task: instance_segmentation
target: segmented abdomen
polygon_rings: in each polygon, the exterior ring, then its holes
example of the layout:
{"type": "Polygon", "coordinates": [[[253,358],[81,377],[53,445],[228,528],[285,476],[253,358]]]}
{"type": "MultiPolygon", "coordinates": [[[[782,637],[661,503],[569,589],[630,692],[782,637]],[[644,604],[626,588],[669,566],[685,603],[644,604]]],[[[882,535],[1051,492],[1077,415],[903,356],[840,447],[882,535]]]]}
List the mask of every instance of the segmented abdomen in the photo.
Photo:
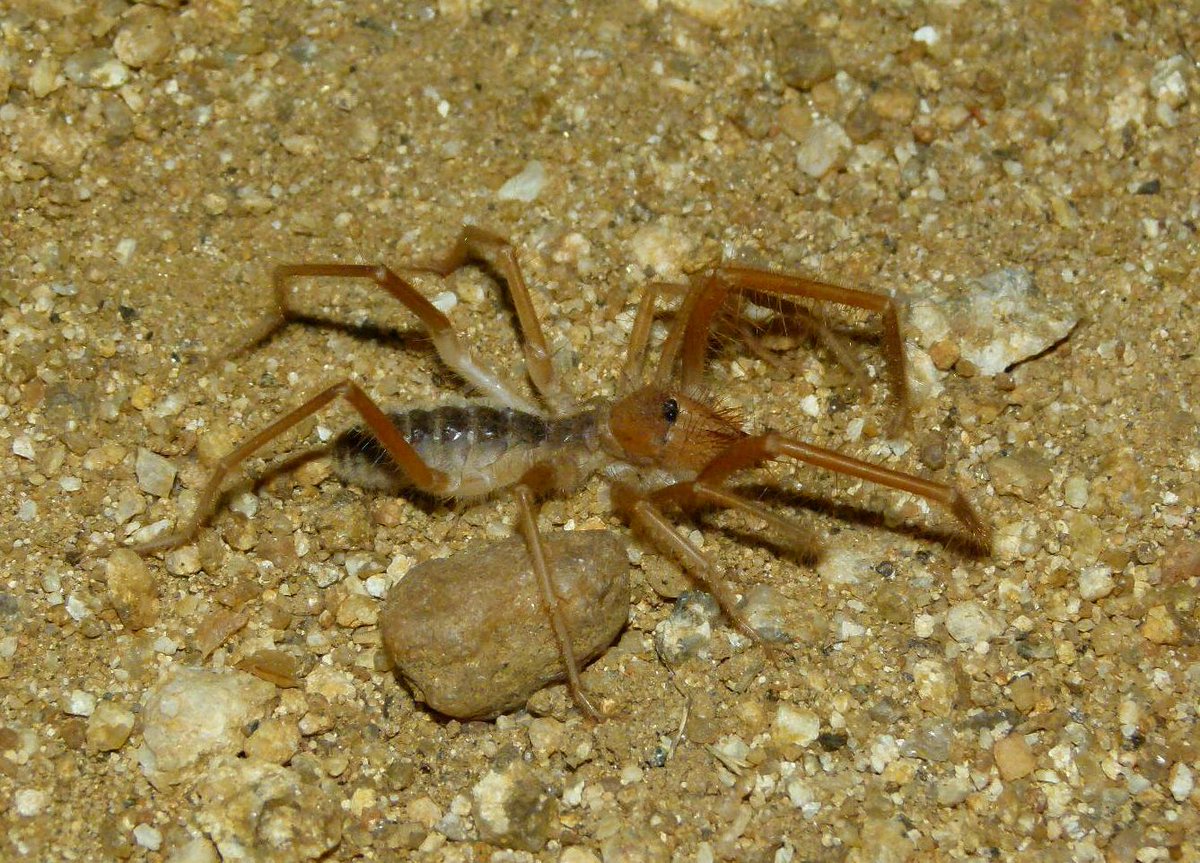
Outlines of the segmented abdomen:
{"type": "MultiPolygon", "coordinates": [[[[473,405],[388,412],[389,419],[427,465],[445,473],[463,484],[469,494],[484,493],[512,482],[548,448],[568,446],[580,441],[590,428],[584,415],[561,420],[552,420],[515,410],[473,405]]],[[[365,429],[357,426],[340,435],[334,446],[335,469],[343,479],[366,488],[394,491],[410,485],[375,438],[365,429]]]]}

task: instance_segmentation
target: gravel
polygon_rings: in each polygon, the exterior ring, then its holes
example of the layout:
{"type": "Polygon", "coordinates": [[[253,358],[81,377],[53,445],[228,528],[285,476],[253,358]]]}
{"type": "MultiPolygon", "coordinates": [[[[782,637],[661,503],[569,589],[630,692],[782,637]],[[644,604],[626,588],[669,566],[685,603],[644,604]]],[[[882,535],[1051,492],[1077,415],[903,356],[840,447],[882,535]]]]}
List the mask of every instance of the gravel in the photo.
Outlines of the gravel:
{"type": "Polygon", "coordinates": [[[263,718],[269,701],[275,696],[275,687],[248,674],[231,670],[216,671],[207,669],[171,666],[147,694],[142,716],[144,748],[138,753],[143,771],[155,784],[168,784],[180,780],[188,769],[207,756],[219,753],[237,754],[242,751],[245,741],[244,726],[263,718]]]}
{"type": "MultiPolygon", "coordinates": [[[[180,863],[286,856],[280,837],[320,860],[846,860],[1009,857],[1152,861],[1197,858],[1196,734],[1200,483],[1195,141],[1200,139],[1196,27],[1187,4],[928,4],[788,4],[752,1],[500,5],[462,0],[407,5],[318,3],[8,3],[0,59],[0,339],[0,485],[0,798],[9,803],[0,859],[158,859],[180,863]],[[347,488],[319,455],[293,469],[288,461],[354,419],[335,405],[256,454],[192,546],[162,561],[113,554],[180,523],[220,454],[339,377],[353,375],[388,408],[475,398],[437,367],[412,316],[376,290],[330,278],[296,285],[297,307],[326,325],[293,324],[251,351],[228,353],[270,304],[270,268],[282,262],[412,263],[439,259],[465,221],[511,236],[566,391],[585,401],[617,391],[637,304],[651,281],[678,282],[724,259],[893,295],[905,313],[915,399],[911,429],[889,442],[877,316],[850,308],[820,310],[862,369],[865,386],[795,329],[714,344],[705,383],[748,423],[960,486],[995,533],[993,553],[973,555],[920,500],[786,463],[735,478],[740,492],[822,534],[823,559],[796,560],[740,513],[671,513],[740,594],[769,585],[784,642],[768,654],[715,621],[699,656],[664,665],[654,635],[689,585],[635,561],[655,551],[623,524],[598,478],[545,501],[544,531],[611,529],[633,559],[626,629],[583,673],[587,691],[613,715],[589,726],[559,685],[489,722],[450,720],[416,701],[395,673],[371,610],[409,569],[511,534],[511,499],[452,503],[347,488]],[[225,692],[212,715],[229,721],[216,747],[152,786],[140,766],[157,745],[188,749],[155,703],[182,668],[265,687],[263,701],[225,692]],[[472,789],[517,762],[533,777],[530,799],[557,803],[537,852],[483,840],[472,789]],[[805,746],[776,740],[781,704],[819,718],[817,738],[805,746]],[[496,192],[534,160],[546,173],[531,200],[499,200],[496,192]],[[168,463],[143,477],[139,450],[168,463]]],[[[443,305],[474,356],[524,386],[520,344],[486,267],[414,281],[443,305]]],[[[677,293],[663,289],[651,336],[656,345],[673,319],[677,293]]]]}

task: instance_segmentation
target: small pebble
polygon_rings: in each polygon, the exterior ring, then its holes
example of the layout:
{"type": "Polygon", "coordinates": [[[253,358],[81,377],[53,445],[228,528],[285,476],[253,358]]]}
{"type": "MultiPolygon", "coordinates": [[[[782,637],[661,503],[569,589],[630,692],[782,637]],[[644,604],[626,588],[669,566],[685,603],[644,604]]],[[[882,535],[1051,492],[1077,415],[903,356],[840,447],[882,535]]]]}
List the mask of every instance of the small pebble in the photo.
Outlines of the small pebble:
{"type": "Polygon", "coordinates": [[[11,447],[12,452],[19,457],[31,460],[35,457],[35,451],[32,443],[29,437],[25,435],[18,435],[13,440],[11,447]]]}
{"type": "Polygon", "coordinates": [[[965,601],[951,606],[946,615],[946,628],[953,639],[961,644],[974,645],[980,642],[987,642],[1001,634],[1004,626],[992,613],[973,601],[965,601]]]}
{"type": "Polygon", "coordinates": [[[910,123],[915,115],[918,101],[918,95],[914,90],[892,86],[886,86],[878,89],[869,97],[869,103],[876,114],[885,120],[903,125],[910,123]]]}
{"type": "Polygon", "coordinates": [[[126,743],[134,726],[135,716],[130,710],[113,701],[101,701],[89,718],[85,738],[88,746],[94,750],[103,752],[118,750],[126,743]]]}
{"type": "Polygon", "coordinates": [[[783,703],[778,706],[771,731],[772,741],[780,746],[789,746],[806,747],[815,742],[820,732],[820,718],[810,710],[801,709],[789,704],[783,703]]]}
{"type": "Polygon", "coordinates": [[[498,199],[502,201],[517,201],[527,203],[534,201],[538,196],[546,184],[547,178],[545,169],[541,162],[535,160],[529,162],[520,172],[507,180],[496,193],[498,199]]]}
{"type": "Polygon", "coordinates": [[[167,858],[167,863],[220,863],[220,858],[216,849],[206,837],[196,837],[175,849],[167,858]]]}
{"type": "Polygon", "coordinates": [[[638,229],[631,239],[630,250],[633,258],[639,266],[653,271],[657,276],[667,278],[677,275],[682,269],[688,256],[694,247],[692,238],[683,232],[675,229],[667,221],[654,221],[638,229]]]}
{"type": "Polygon", "coordinates": [[[134,827],[133,834],[135,841],[138,845],[151,851],[158,851],[161,847],[163,838],[161,832],[150,825],[142,823],[134,827]]]}
{"type": "Polygon", "coordinates": [[[1180,108],[1188,99],[1189,91],[1187,76],[1189,62],[1182,54],[1176,54],[1168,58],[1157,62],[1149,83],[1150,94],[1158,101],[1174,109],[1180,108]]]}
{"type": "Polygon", "coordinates": [[[336,618],[338,625],[347,628],[355,628],[363,626],[373,626],[377,623],[379,615],[379,605],[371,596],[355,593],[346,597],[338,607],[336,618]]]}
{"type": "Polygon", "coordinates": [[[994,459],[988,463],[989,476],[998,493],[1012,495],[1026,501],[1034,502],[1040,499],[1053,479],[1052,467],[1047,458],[1033,448],[1024,448],[1010,455],[994,459]]]}
{"type": "Polygon", "coordinates": [[[182,777],[182,772],[207,755],[221,752],[235,754],[244,747],[243,729],[251,723],[262,719],[268,701],[274,697],[276,687],[246,673],[226,669],[220,671],[171,665],[147,695],[142,715],[144,748],[138,755],[143,771],[154,783],[172,783],[182,777]]]}
{"type": "Polygon", "coordinates": [[[221,858],[251,861],[279,861],[283,863],[328,859],[329,852],[341,842],[345,818],[340,799],[296,770],[256,760],[227,756],[218,759],[199,782],[195,793],[198,809],[193,816],[198,824],[222,851],[221,858]]]}
{"type": "Polygon", "coordinates": [[[125,488],[119,494],[113,509],[113,518],[117,524],[124,524],[132,518],[145,510],[146,503],[143,495],[131,488],[125,488]]]}
{"type": "Polygon", "coordinates": [[[831,548],[817,561],[816,570],[825,582],[831,585],[846,585],[857,584],[862,578],[871,576],[874,562],[872,558],[861,552],[838,548],[831,548]]]}
{"type": "Polygon", "coordinates": [[[788,86],[801,90],[808,90],[820,83],[833,77],[836,70],[832,56],[826,43],[806,28],[798,25],[779,27],[772,35],[775,46],[776,63],[780,76],[788,86]]]}
{"type": "Polygon", "coordinates": [[[1036,288],[1031,271],[1022,268],[1012,267],[992,271],[972,280],[952,294],[918,285],[910,292],[908,321],[927,350],[938,341],[953,337],[961,354],[960,362],[967,363],[979,374],[993,377],[1021,360],[1039,353],[1067,336],[1079,321],[1079,315],[1068,302],[1054,299],[1036,288]]]}
{"type": "Polygon", "coordinates": [[[49,801],[49,794],[39,789],[21,789],[15,793],[16,812],[23,817],[35,817],[42,813],[49,801]]]}
{"type": "Polygon", "coordinates": [[[938,720],[919,728],[905,740],[900,753],[907,757],[915,757],[927,761],[937,763],[948,761],[951,754],[951,747],[954,737],[953,725],[945,720],[938,720]]]}
{"type": "Polygon", "coordinates": [[[1141,633],[1147,640],[1157,644],[1166,644],[1170,645],[1179,644],[1181,640],[1181,629],[1165,605],[1155,605],[1147,611],[1141,629],[1141,633]]]}
{"type": "Polygon", "coordinates": [[[63,72],[68,79],[82,87],[89,88],[113,89],[123,86],[130,78],[130,69],[105,48],[88,48],[74,54],[63,64],[63,72]]]}
{"type": "Polygon", "coordinates": [[[173,36],[167,14],[162,10],[151,6],[137,5],[125,16],[121,27],[113,40],[113,49],[117,57],[125,64],[134,68],[141,68],[153,65],[167,57],[173,45],[173,36]]]}
{"type": "Polygon", "coordinates": [[[168,497],[172,490],[177,471],[169,460],[145,448],[139,448],[136,455],[135,470],[139,487],[145,492],[161,498],[168,497]]]}
{"type": "Polygon", "coordinates": [[[1032,773],[1036,766],[1036,760],[1024,736],[1020,734],[1013,733],[996,741],[993,746],[993,755],[1002,780],[1011,781],[1022,778],[1032,773]]]}
{"type": "Polygon", "coordinates": [[[654,640],[657,653],[667,665],[674,666],[691,657],[708,657],[714,626],[721,614],[717,601],[709,594],[697,591],[689,591],[680,596],[670,616],[655,627],[654,640]]]}
{"type": "Polygon", "coordinates": [[[438,293],[431,299],[431,303],[440,311],[447,314],[453,310],[458,304],[458,296],[452,291],[447,290],[438,293]]]}
{"type": "Polygon", "coordinates": [[[796,166],[810,177],[819,178],[841,165],[853,145],[843,128],[836,122],[824,118],[814,121],[806,136],[796,149],[796,166]]]}
{"type": "Polygon", "coordinates": [[[472,812],[482,840],[508,848],[536,852],[544,848],[558,824],[558,800],[524,762],[515,760],[502,769],[492,768],[472,789],[472,812]]]}
{"type": "Polygon", "coordinates": [[[778,643],[788,641],[788,636],[783,627],[783,614],[788,602],[781,592],[768,584],[756,584],[747,589],[743,599],[739,605],[739,610],[752,629],[765,641],[778,643]]]}
{"type": "Polygon", "coordinates": [[[1103,564],[1097,564],[1083,568],[1079,575],[1079,590],[1081,598],[1091,601],[1105,597],[1112,593],[1115,587],[1115,581],[1110,567],[1103,564]]]}
{"type": "Polygon", "coordinates": [[[935,27],[928,25],[924,25],[913,32],[913,41],[927,45],[935,45],[940,39],[940,35],[938,31],[935,27]]]}
{"type": "Polygon", "coordinates": [[[60,69],[59,65],[52,57],[44,56],[34,62],[29,72],[28,83],[29,91],[38,99],[42,99],[62,86],[63,80],[59,75],[60,69]]]}
{"type": "Polygon", "coordinates": [[[114,258],[123,266],[127,266],[132,260],[137,247],[137,241],[130,237],[125,237],[116,243],[114,250],[114,258]]]}
{"type": "Polygon", "coordinates": [[[117,549],[109,556],[105,566],[105,576],[110,600],[123,624],[131,630],[136,631],[150,627],[157,621],[159,609],[157,587],[154,578],[144,560],[131,549],[117,549]]]}
{"type": "Polygon", "coordinates": [[[538,717],[531,721],[527,730],[530,740],[530,744],[534,752],[543,757],[548,757],[557,751],[561,751],[566,738],[564,726],[562,722],[551,717],[538,717]]]}
{"type": "Polygon", "coordinates": [[[1090,487],[1086,478],[1078,475],[1071,475],[1064,483],[1064,498],[1068,505],[1076,509],[1083,509],[1088,504],[1090,487]]]}
{"type": "Polygon", "coordinates": [[[965,776],[950,776],[942,781],[938,782],[935,794],[938,804],[945,807],[956,806],[965,801],[973,790],[969,777],[965,776]]]}
{"type": "Polygon", "coordinates": [[[956,342],[946,339],[941,339],[929,347],[929,356],[938,370],[946,371],[952,368],[960,357],[960,351],[956,342]]]}
{"type": "Polygon", "coordinates": [[[91,716],[96,708],[97,700],[94,694],[80,690],[72,690],[69,695],[65,711],[68,715],[86,717],[91,716]]]}
{"type": "Polygon", "coordinates": [[[1169,777],[1169,789],[1174,800],[1181,803],[1189,799],[1194,789],[1194,779],[1192,771],[1188,765],[1182,762],[1178,762],[1172,767],[1169,777]]]}
{"type": "Polygon", "coordinates": [[[379,143],[381,135],[378,124],[371,117],[355,116],[351,122],[348,142],[350,151],[353,157],[357,159],[365,159],[372,153],[379,143]]]}
{"type": "Polygon", "coordinates": [[[247,756],[280,765],[287,764],[298,750],[301,737],[297,724],[289,719],[269,718],[262,721],[246,741],[245,750],[247,756]]]}
{"type": "Polygon", "coordinates": [[[682,569],[671,560],[656,554],[647,554],[640,557],[641,568],[647,582],[659,597],[670,600],[676,599],[685,592],[693,587],[692,581],[682,569]]]}
{"type": "Polygon", "coordinates": [[[199,550],[196,545],[186,545],[171,551],[165,556],[165,567],[171,575],[183,577],[195,574],[201,570],[201,559],[199,550]]]}
{"type": "MultiPolygon", "coordinates": [[[[388,589],[392,582],[388,575],[381,575],[377,574],[368,577],[363,583],[368,595],[377,599],[383,599],[386,595],[388,589]]],[[[389,567],[389,576],[390,574],[390,565],[389,567]]]]}
{"type": "MultiPolygon", "coordinates": [[[[213,216],[222,215],[228,210],[229,202],[225,196],[214,192],[208,192],[201,199],[201,205],[208,214],[213,216]]],[[[205,458],[203,450],[201,450],[201,459],[209,463],[205,458]]]]}

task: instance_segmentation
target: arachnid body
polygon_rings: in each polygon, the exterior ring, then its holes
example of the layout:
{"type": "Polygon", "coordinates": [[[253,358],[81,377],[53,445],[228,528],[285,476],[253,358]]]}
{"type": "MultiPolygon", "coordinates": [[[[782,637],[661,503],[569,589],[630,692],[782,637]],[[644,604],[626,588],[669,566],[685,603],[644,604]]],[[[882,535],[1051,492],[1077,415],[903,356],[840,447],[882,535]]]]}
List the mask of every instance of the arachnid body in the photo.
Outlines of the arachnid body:
{"type": "Polygon", "coordinates": [[[727,508],[757,517],[787,541],[800,544],[808,539],[790,520],[729,487],[730,478],[783,457],[917,495],[946,508],[981,549],[988,545],[988,529],[956,487],[876,465],[775,432],[749,433],[738,416],[703,391],[708,348],[715,329],[729,324],[755,348],[746,308],[803,329],[836,352],[845,350],[811,306],[827,302],[880,314],[888,382],[899,422],[905,422],[910,407],[898,307],[886,296],[757,269],[722,265],[693,276],[663,341],[655,369],[648,374],[647,358],[661,285],[646,290],[634,320],[619,397],[573,409],[555,376],[543,331],[511,244],[496,235],[468,226],[444,263],[409,270],[445,276],[475,259],[491,263],[507,286],[523,339],[527,373],[539,398],[537,403],[475,360],[452,328],[449,319],[404,278],[384,266],[321,264],[284,265],[274,272],[275,314],[250,335],[255,344],[297,316],[290,304],[290,283],[305,276],[370,279],[413,312],[425,327],[441,360],[488,400],[484,405],[386,412],[350,378],[332,384],[251,437],[219,461],[189,521],[175,533],[142,548],[171,548],[191,538],[214,510],[224,479],[254,452],[336,399],[346,400],[364,424],[343,434],[334,445],[335,463],[346,480],[385,491],[414,489],[445,499],[474,498],[510,488],[518,504],[520,525],[573,697],[585,714],[597,716],[579,682],[577,657],[553,585],[546,541],[537,528],[536,501],[541,496],[569,491],[599,473],[612,484],[614,504],[654,547],[678,560],[716,599],[736,628],[757,641],[757,636],[738,610],[733,591],[702,551],[674,528],[669,511],[727,508]]]}

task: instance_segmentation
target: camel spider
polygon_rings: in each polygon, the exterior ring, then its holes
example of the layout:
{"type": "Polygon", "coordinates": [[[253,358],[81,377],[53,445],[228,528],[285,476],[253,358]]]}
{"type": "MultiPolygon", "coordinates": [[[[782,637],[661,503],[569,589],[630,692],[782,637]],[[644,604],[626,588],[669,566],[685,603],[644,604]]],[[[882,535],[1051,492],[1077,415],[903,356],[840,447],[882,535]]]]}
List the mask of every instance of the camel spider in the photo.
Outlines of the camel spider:
{"type": "Polygon", "coordinates": [[[733,264],[716,266],[693,276],[664,341],[654,374],[646,375],[646,358],[657,301],[666,286],[650,285],[637,308],[625,365],[623,395],[605,402],[571,407],[556,377],[544,334],[511,243],[499,236],[468,225],[444,261],[404,271],[447,276],[472,261],[488,263],[498,272],[515,308],[528,374],[542,406],[524,397],[513,385],[474,360],[447,318],[404,278],[385,266],[330,263],[283,265],[273,271],[274,313],[250,334],[249,345],[257,344],[296,317],[288,288],[299,277],[367,278],[407,307],[423,324],[441,361],[486,398],[487,404],[385,412],[356,382],[347,378],[331,384],[237,446],[218,462],[191,515],[177,531],[140,547],[142,552],[175,547],[191,539],[214,511],[224,480],[256,451],[338,398],[346,400],[365,424],[343,433],[334,444],[335,466],[345,480],[391,493],[413,488],[442,499],[478,498],[506,488],[512,491],[539,588],[561,655],[570,691],[578,707],[592,719],[599,716],[584,692],[571,642],[554,590],[544,540],[537,526],[537,498],[578,488],[590,475],[602,473],[612,485],[615,507],[660,550],[676,558],[716,599],[735,627],[755,641],[761,641],[737,607],[734,593],[703,552],[674,529],[669,509],[725,508],[756,516],[780,535],[796,539],[804,533],[791,521],[728,487],[730,477],[784,457],[920,496],[947,509],[981,550],[989,546],[989,529],[955,486],[879,466],[776,432],[747,433],[735,413],[701,391],[709,342],[719,316],[748,303],[800,324],[837,351],[839,343],[802,301],[837,304],[880,314],[887,375],[900,424],[908,419],[909,399],[898,307],[887,296],[733,264]]]}

